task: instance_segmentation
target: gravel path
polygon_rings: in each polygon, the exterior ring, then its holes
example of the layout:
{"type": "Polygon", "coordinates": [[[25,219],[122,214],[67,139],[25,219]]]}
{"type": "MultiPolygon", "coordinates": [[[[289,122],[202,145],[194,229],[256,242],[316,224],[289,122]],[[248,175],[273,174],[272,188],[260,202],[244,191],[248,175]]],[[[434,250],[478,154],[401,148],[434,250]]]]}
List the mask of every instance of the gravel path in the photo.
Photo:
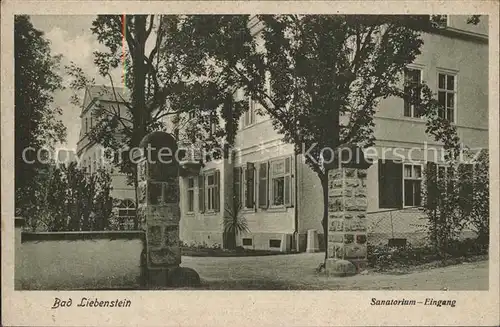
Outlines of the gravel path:
{"type": "Polygon", "coordinates": [[[212,289],[224,289],[285,290],[289,289],[300,290],[439,290],[488,290],[488,261],[482,261],[420,271],[402,275],[375,273],[371,272],[365,275],[358,275],[350,277],[329,277],[315,273],[315,269],[323,258],[324,253],[302,253],[298,254],[253,257],[233,257],[227,258],[205,257],[182,257],[182,266],[193,268],[201,275],[203,288],[212,289]]]}

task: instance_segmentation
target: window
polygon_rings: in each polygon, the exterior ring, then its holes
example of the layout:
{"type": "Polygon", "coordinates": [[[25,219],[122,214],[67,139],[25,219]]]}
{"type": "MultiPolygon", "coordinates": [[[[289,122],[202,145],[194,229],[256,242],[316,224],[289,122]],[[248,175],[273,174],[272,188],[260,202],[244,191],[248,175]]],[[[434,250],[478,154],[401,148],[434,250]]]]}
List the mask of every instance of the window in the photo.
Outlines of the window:
{"type": "Polygon", "coordinates": [[[136,210],[134,201],[127,199],[120,201],[118,209],[118,228],[121,230],[128,230],[133,229],[134,225],[134,220],[136,216],[136,210]]]}
{"type": "Polygon", "coordinates": [[[417,69],[413,69],[407,68],[404,72],[404,78],[405,82],[404,91],[407,96],[404,100],[404,116],[409,117],[420,117],[423,115],[419,109],[418,104],[420,97],[421,71],[422,70],[417,69]]]}
{"type": "Polygon", "coordinates": [[[253,240],[250,238],[243,238],[242,241],[242,245],[245,246],[252,246],[253,240]]]}
{"type": "Polygon", "coordinates": [[[446,28],[448,25],[448,15],[430,15],[430,19],[431,23],[434,28],[446,28]]]}
{"type": "Polygon", "coordinates": [[[274,206],[290,206],[292,197],[291,195],[292,191],[291,182],[291,159],[289,156],[288,158],[272,161],[270,165],[271,175],[270,183],[271,205],[274,206]]]}
{"type": "Polygon", "coordinates": [[[219,211],[219,202],[220,204],[219,195],[219,183],[220,175],[219,171],[214,171],[216,172],[207,173],[204,178],[205,184],[205,207],[206,211],[212,212],[215,211],[219,211]]]}
{"type": "Polygon", "coordinates": [[[85,132],[87,135],[88,131],[88,118],[85,118],[85,125],[84,123],[85,127],[85,132]]]}
{"type": "Polygon", "coordinates": [[[243,118],[243,127],[246,127],[254,124],[255,122],[255,118],[257,101],[253,99],[250,97],[248,101],[248,110],[245,111],[243,118]]]}
{"type": "Polygon", "coordinates": [[[404,206],[420,206],[421,204],[422,173],[422,166],[419,164],[404,164],[403,182],[404,184],[404,206]]]}
{"type": "Polygon", "coordinates": [[[438,101],[440,106],[439,111],[439,116],[446,119],[451,122],[454,122],[455,113],[456,87],[456,76],[451,74],[439,73],[438,76],[438,101]]]}
{"type": "Polygon", "coordinates": [[[189,177],[187,183],[187,212],[194,212],[194,179],[193,177],[189,177]]]}
{"type": "Polygon", "coordinates": [[[280,248],[281,244],[281,240],[276,239],[273,239],[269,240],[269,247],[272,248],[280,248]]]}

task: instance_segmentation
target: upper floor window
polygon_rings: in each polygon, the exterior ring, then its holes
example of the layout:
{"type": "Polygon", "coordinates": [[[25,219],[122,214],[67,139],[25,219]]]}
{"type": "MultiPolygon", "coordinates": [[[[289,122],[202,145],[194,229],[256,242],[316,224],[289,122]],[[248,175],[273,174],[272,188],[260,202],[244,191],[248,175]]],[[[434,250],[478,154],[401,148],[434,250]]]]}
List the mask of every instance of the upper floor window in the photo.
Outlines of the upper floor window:
{"type": "Polygon", "coordinates": [[[253,99],[250,97],[248,101],[249,105],[247,110],[245,112],[243,118],[243,127],[246,127],[254,124],[255,123],[256,109],[257,101],[253,99]]]}
{"type": "Polygon", "coordinates": [[[438,73],[438,101],[440,106],[439,111],[439,116],[446,119],[451,122],[455,122],[456,85],[456,76],[451,74],[445,73],[438,73]]]}
{"type": "Polygon", "coordinates": [[[448,15],[431,15],[430,18],[432,26],[436,28],[446,28],[448,25],[448,15]]]}
{"type": "Polygon", "coordinates": [[[420,99],[421,72],[420,69],[406,68],[404,71],[405,89],[404,110],[404,116],[409,117],[421,117],[423,113],[419,109],[418,103],[420,99]]]}

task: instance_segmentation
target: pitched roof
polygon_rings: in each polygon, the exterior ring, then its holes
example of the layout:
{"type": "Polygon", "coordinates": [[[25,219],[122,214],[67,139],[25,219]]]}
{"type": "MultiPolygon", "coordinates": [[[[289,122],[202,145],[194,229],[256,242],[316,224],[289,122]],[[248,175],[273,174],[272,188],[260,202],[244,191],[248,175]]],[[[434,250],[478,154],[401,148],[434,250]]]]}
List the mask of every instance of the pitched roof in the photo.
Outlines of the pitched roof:
{"type": "Polygon", "coordinates": [[[118,101],[115,99],[117,98],[120,103],[122,98],[128,101],[129,96],[126,88],[122,87],[114,87],[114,92],[112,86],[101,85],[92,86],[87,88],[88,95],[90,99],[98,98],[99,100],[108,101],[118,101]],[[115,97],[115,92],[116,94],[116,98],[115,97]]]}
{"type": "Polygon", "coordinates": [[[82,108],[82,114],[87,111],[89,105],[94,99],[102,101],[111,101],[124,102],[122,100],[129,101],[130,97],[127,89],[123,87],[114,87],[114,92],[112,86],[102,85],[96,85],[94,86],[88,86],[85,90],[84,98],[82,108]]]}

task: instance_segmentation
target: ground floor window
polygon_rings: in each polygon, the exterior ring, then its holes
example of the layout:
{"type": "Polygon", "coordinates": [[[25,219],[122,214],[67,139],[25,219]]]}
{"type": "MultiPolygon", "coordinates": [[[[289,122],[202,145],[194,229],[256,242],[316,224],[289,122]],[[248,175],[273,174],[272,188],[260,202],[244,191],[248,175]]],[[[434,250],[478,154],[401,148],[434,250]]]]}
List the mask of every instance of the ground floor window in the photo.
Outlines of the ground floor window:
{"type": "Polygon", "coordinates": [[[291,158],[287,156],[287,158],[271,161],[270,167],[271,175],[271,185],[270,189],[271,197],[271,206],[277,206],[290,205],[291,203],[291,158]]]}
{"type": "Polygon", "coordinates": [[[125,199],[120,202],[118,208],[118,228],[121,230],[129,230],[134,228],[134,222],[136,215],[136,209],[134,201],[129,199],[125,199]]]}
{"type": "Polygon", "coordinates": [[[404,175],[403,173],[404,181],[404,186],[403,190],[404,194],[404,206],[420,206],[421,204],[422,175],[422,166],[419,164],[404,164],[404,175]]]}
{"type": "Polygon", "coordinates": [[[200,205],[201,212],[210,212],[219,211],[220,205],[220,172],[218,170],[207,172],[200,176],[200,191],[203,196],[200,196],[200,200],[203,206],[200,205]]]}
{"type": "Polygon", "coordinates": [[[187,211],[190,212],[194,212],[194,196],[195,198],[194,191],[194,178],[192,177],[188,177],[187,194],[187,211]]]}

